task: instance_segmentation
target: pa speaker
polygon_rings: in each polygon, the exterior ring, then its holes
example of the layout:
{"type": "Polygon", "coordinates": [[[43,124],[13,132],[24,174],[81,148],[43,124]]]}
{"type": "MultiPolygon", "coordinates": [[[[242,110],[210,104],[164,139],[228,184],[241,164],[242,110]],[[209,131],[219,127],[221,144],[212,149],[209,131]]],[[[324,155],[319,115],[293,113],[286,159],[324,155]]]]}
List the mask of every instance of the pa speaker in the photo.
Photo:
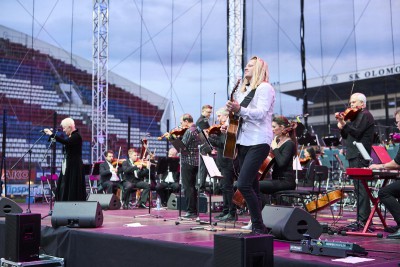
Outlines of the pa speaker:
{"type": "Polygon", "coordinates": [[[90,194],[88,200],[89,201],[98,201],[100,205],[103,210],[116,210],[121,208],[121,203],[119,198],[114,194],[90,194]]]}
{"type": "MultiPolygon", "coordinates": [[[[186,197],[181,196],[180,198],[179,195],[180,194],[171,193],[171,194],[168,200],[167,205],[168,209],[175,210],[180,209],[181,206],[181,210],[186,211],[187,209],[187,202],[186,197]]],[[[207,197],[203,195],[200,195],[199,200],[199,212],[202,213],[207,213],[207,197]]]]}
{"type": "Polygon", "coordinates": [[[55,202],[51,219],[52,226],[55,228],[61,226],[75,227],[92,228],[100,227],[103,223],[103,213],[100,204],[96,201],[79,201],[77,202],[55,202]]]}
{"type": "Polygon", "coordinates": [[[5,214],[12,213],[22,213],[23,210],[22,209],[17,203],[10,199],[6,198],[2,197],[4,198],[0,198],[0,217],[3,217],[7,215],[5,214]]]}
{"type": "Polygon", "coordinates": [[[269,235],[258,235],[235,233],[237,234],[218,234],[214,235],[214,266],[246,267],[260,267],[273,266],[274,259],[273,256],[273,236],[269,235]]]}
{"type": "Polygon", "coordinates": [[[5,240],[6,244],[5,257],[8,260],[15,262],[22,262],[38,260],[39,258],[40,235],[41,221],[41,214],[16,214],[10,213],[5,216],[6,231],[5,240]]]}
{"type": "Polygon", "coordinates": [[[299,208],[282,206],[272,206],[266,205],[262,211],[262,216],[264,223],[266,227],[271,229],[271,234],[275,236],[276,238],[286,240],[295,241],[303,239],[303,234],[307,234],[314,239],[318,239],[322,233],[322,227],[319,223],[314,217],[304,210],[299,208]]]}

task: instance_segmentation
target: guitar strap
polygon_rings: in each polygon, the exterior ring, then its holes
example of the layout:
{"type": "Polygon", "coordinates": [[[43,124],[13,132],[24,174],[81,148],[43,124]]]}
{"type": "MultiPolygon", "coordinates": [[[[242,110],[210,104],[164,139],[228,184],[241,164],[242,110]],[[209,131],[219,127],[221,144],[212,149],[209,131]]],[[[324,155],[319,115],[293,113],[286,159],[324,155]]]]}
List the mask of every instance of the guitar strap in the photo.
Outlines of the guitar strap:
{"type": "MultiPolygon", "coordinates": [[[[246,108],[250,103],[253,98],[254,98],[255,92],[258,89],[253,89],[255,90],[251,90],[242,101],[240,104],[240,106],[246,108]]],[[[242,120],[243,119],[239,118],[238,134],[239,136],[240,132],[242,125],[242,120]]]]}

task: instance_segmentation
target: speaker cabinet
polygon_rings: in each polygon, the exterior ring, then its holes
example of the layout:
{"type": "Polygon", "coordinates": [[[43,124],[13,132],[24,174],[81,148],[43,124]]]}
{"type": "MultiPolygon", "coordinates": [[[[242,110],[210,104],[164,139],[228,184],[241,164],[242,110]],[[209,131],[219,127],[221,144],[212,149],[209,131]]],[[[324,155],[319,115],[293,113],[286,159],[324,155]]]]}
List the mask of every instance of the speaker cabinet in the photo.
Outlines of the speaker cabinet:
{"type": "MultiPolygon", "coordinates": [[[[187,210],[187,204],[186,197],[182,196],[183,197],[179,197],[179,194],[171,193],[171,194],[168,200],[167,205],[168,209],[173,210],[177,210],[181,207],[182,212],[187,210]]],[[[207,197],[201,195],[199,198],[199,212],[202,213],[207,213],[207,197]]]]}
{"type": "Polygon", "coordinates": [[[103,222],[103,213],[100,204],[96,201],[79,201],[77,202],[55,202],[51,219],[52,226],[55,228],[61,226],[89,228],[96,228],[102,226],[103,222]]]}
{"type": "Polygon", "coordinates": [[[260,267],[273,266],[274,261],[273,254],[273,236],[269,235],[257,235],[236,233],[234,234],[218,234],[214,235],[214,266],[244,267],[260,267]]]}
{"type": "Polygon", "coordinates": [[[319,223],[314,217],[304,210],[299,208],[282,206],[272,206],[266,205],[262,211],[262,215],[263,221],[266,227],[271,229],[272,235],[279,239],[294,241],[303,240],[303,234],[308,234],[311,238],[315,239],[319,238],[322,233],[322,227],[319,223]]]}
{"type": "Polygon", "coordinates": [[[10,199],[6,198],[2,197],[4,198],[0,198],[0,217],[4,217],[9,213],[22,213],[23,211],[22,209],[17,203],[10,199]]]}
{"type": "Polygon", "coordinates": [[[39,258],[40,237],[41,219],[41,214],[14,214],[10,213],[5,216],[6,231],[5,240],[6,245],[5,252],[5,259],[15,262],[21,262],[38,260],[39,258]]]}
{"type": "Polygon", "coordinates": [[[100,205],[103,210],[116,210],[121,208],[121,202],[119,198],[114,194],[90,194],[88,200],[89,201],[98,201],[100,205]]]}

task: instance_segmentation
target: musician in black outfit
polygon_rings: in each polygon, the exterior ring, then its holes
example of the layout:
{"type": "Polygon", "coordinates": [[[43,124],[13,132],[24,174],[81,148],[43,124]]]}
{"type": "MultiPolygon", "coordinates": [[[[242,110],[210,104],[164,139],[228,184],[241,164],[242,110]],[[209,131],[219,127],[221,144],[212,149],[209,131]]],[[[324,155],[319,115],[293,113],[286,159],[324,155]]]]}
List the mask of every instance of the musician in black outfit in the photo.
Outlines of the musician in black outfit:
{"type": "MultiPolygon", "coordinates": [[[[223,157],[223,153],[226,135],[226,134],[221,133],[219,134],[213,134],[209,135],[209,139],[213,147],[217,149],[217,165],[223,177],[221,181],[222,186],[223,204],[223,209],[221,213],[214,218],[222,221],[230,221],[236,219],[236,206],[232,200],[234,192],[233,187],[235,176],[234,163],[232,159],[223,157]]],[[[219,109],[216,113],[217,117],[221,124],[224,124],[228,118],[229,112],[224,107],[219,109]]]]}
{"type": "MultiPolygon", "coordinates": [[[[315,149],[312,147],[307,147],[304,151],[304,159],[306,162],[303,168],[306,172],[304,181],[302,183],[303,186],[313,186],[314,182],[315,174],[314,170],[315,166],[319,166],[321,165],[316,153],[315,149]]],[[[302,159],[300,159],[301,163],[302,159]]]]}
{"type": "Polygon", "coordinates": [[[168,158],[160,158],[157,164],[165,165],[165,169],[159,174],[160,178],[160,182],[155,186],[155,190],[160,197],[162,206],[166,206],[169,195],[167,194],[170,192],[179,192],[179,181],[180,177],[179,166],[179,159],[177,150],[174,148],[170,148],[168,154],[168,158]]]}
{"type": "Polygon", "coordinates": [[[100,185],[104,191],[111,194],[111,193],[116,194],[118,189],[120,185],[120,181],[121,181],[119,176],[122,172],[119,170],[117,165],[113,165],[114,154],[112,150],[108,150],[104,153],[105,161],[103,162],[99,165],[100,181],[100,185]]]}
{"type": "Polygon", "coordinates": [[[62,161],[62,169],[57,183],[56,194],[56,201],[82,201],[86,200],[86,189],[84,176],[82,170],[83,166],[82,159],[82,138],[79,132],[76,128],[74,120],[71,118],[66,118],[62,120],[61,125],[63,131],[67,136],[67,138],[60,137],[49,129],[44,129],[44,132],[52,138],[63,145],[63,151],[64,157],[62,161]]]}
{"type": "MultiPolygon", "coordinates": [[[[384,187],[379,190],[378,195],[380,201],[389,211],[392,215],[397,225],[385,228],[385,231],[393,234],[387,236],[387,238],[400,239],[400,205],[399,201],[400,197],[400,180],[398,180],[384,187]]],[[[385,164],[373,164],[368,168],[373,169],[400,169],[400,148],[397,153],[395,158],[389,162],[385,164]]],[[[400,109],[395,112],[395,117],[397,128],[400,129],[400,109]]]]}
{"type": "MultiPolygon", "coordinates": [[[[350,99],[350,107],[354,109],[358,109],[359,111],[352,120],[345,121],[344,113],[335,113],[338,123],[338,128],[340,129],[340,133],[345,142],[347,150],[346,157],[349,163],[349,168],[360,168],[369,166],[369,161],[363,159],[361,154],[353,142],[357,142],[362,143],[369,155],[371,152],[374,135],[374,119],[371,113],[366,108],[366,98],[364,94],[360,93],[354,93],[350,99]]],[[[357,222],[352,226],[363,227],[367,221],[371,211],[370,204],[370,200],[366,191],[362,184],[358,181],[353,181],[358,199],[358,209],[357,216],[358,214],[357,222]]]]}
{"type": "Polygon", "coordinates": [[[266,194],[272,194],[279,191],[286,190],[294,190],[296,187],[295,177],[293,167],[293,159],[297,152],[297,144],[296,133],[292,126],[286,117],[282,116],[276,116],[272,122],[272,130],[275,137],[271,144],[271,150],[274,157],[274,163],[272,167],[272,180],[264,180],[260,181],[260,192],[266,194]]]}
{"type": "MultiPolygon", "coordinates": [[[[200,129],[203,130],[207,129],[211,126],[209,122],[213,107],[210,105],[204,105],[202,108],[201,115],[196,122],[196,126],[200,129]]],[[[202,159],[200,160],[199,166],[200,170],[197,179],[199,182],[199,189],[204,192],[206,185],[207,170],[204,163],[202,159]]]]}
{"type": "Polygon", "coordinates": [[[137,208],[148,208],[145,204],[148,198],[150,190],[150,184],[144,181],[149,175],[149,169],[145,167],[150,164],[151,165],[150,161],[144,161],[139,160],[138,152],[134,148],[128,149],[128,159],[122,163],[123,178],[124,178],[122,183],[124,188],[123,203],[123,208],[126,209],[128,208],[130,194],[134,191],[135,188],[139,189],[143,189],[141,193],[140,198],[137,202],[137,208]]]}

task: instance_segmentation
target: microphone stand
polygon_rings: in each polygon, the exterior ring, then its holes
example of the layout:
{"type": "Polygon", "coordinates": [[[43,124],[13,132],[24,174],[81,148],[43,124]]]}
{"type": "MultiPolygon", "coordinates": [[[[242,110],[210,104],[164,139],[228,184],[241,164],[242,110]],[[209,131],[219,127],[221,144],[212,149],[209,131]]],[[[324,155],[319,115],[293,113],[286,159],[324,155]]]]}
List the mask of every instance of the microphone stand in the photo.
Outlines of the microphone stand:
{"type": "Polygon", "coordinates": [[[28,160],[28,206],[26,212],[27,213],[31,213],[30,207],[31,195],[31,185],[30,187],[31,181],[31,162],[32,150],[35,146],[42,138],[45,134],[44,131],[42,134],[31,146],[17,161],[10,169],[11,170],[13,170],[18,163],[29,153],[28,160]]]}
{"type": "MultiPolygon", "coordinates": [[[[52,216],[53,209],[52,211],[53,205],[53,173],[51,170],[50,181],[50,197],[49,210],[48,214],[42,217],[41,219],[43,219],[49,216],[52,216]]],[[[53,136],[50,140],[50,143],[46,150],[41,162],[43,162],[45,158],[46,158],[48,153],[53,146],[53,143],[55,146],[56,141],[55,136],[56,136],[58,132],[58,128],[54,134],[54,138],[53,136]]],[[[52,169],[53,171],[53,168],[52,169]]]]}

